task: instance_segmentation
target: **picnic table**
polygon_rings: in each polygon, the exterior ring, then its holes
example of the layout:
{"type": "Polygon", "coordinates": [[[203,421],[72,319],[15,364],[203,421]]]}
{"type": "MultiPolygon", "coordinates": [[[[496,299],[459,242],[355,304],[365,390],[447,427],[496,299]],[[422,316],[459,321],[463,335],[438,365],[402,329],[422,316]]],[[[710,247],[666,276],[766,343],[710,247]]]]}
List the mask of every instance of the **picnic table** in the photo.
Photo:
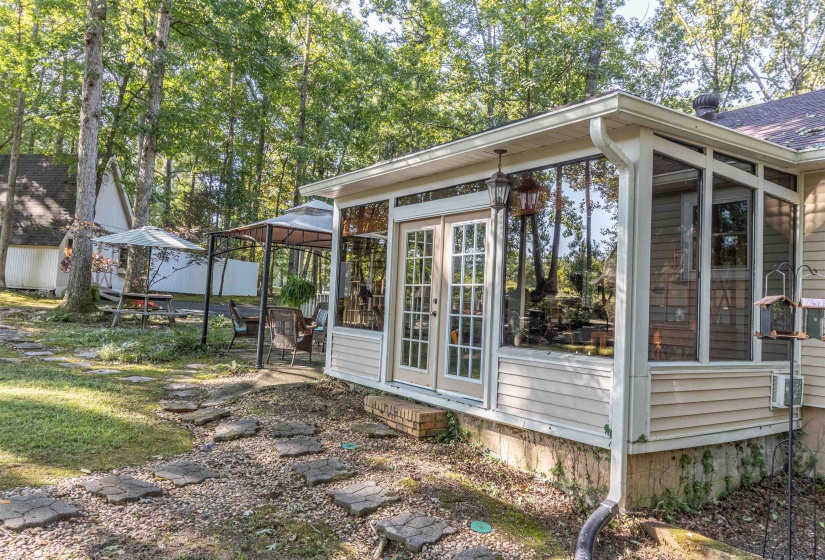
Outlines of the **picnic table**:
{"type": "Polygon", "coordinates": [[[173,296],[170,294],[142,294],[138,293],[122,292],[117,307],[113,309],[107,309],[103,312],[113,313],[113,318],[112,327],[118,326],[121,316],[126,315],[137,315],[141,316],[143,329],[148,325],[148,319],[150,316],[159,317],[168,317],[170,325],[175,325],[175,319],[188,316],[187,313],[176,311],[173,305],[173,296]],[[129,302],[141,302],[141,305],[137,307],[128,307],[124,306],[129,302]],[[150,303],[158,306],[162,310],[156,311],[150,311],[150,303]]]}

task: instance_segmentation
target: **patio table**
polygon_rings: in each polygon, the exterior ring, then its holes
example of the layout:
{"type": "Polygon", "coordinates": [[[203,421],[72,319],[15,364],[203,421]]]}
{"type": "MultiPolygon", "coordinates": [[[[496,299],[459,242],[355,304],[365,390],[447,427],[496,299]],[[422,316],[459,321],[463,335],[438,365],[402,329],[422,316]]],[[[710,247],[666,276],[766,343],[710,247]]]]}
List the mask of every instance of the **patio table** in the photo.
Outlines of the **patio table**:
{"type": "Polygon", "coordinates": [[[148,317],[153,316],[168,317],[170,325],[175,325],[175,318],[188,316],[187,313],[175,311],[173,304],[173,296],[170,294],[142,294],[138,293],[122,292],[117,307],[113,309],[104,310],[104,312],[108,312],[113,314],[112,328],[118,326],[121,315],[129,314],[140,315],[142,320],[141,324],[144,329],[148,325],[148,317]],[[125,307],[126,302],[137,301],[142,302],[142,307],[136,308],[131,308],[125,307]],[[149,311],[149,303],[154,303],[159,305],[165,311],[149,311]]]}

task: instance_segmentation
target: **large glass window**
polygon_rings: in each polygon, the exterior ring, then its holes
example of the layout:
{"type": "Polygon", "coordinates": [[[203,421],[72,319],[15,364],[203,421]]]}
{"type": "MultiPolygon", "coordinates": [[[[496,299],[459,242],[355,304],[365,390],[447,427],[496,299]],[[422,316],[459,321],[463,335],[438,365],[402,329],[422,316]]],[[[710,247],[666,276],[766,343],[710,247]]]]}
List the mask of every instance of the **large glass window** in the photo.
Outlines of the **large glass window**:
{"type": "Polygon", "coordinates": [[[385,295],[386,283],[386,257],[389,201],[382,201],[342,210],[341,255],[338,280],[338,300],[336,325],[348,327],[383,331],[384,326],[385,295]]]}
{"type": "Polygon", "coordinates": [[[405,206],[449,198],[463,195],[486,191],[486,182],[482,180],[469,183],[466,183],[429,191],[402,196],[396,198],[396,207],[400,207],[405,206]]]}
{"type": "MultiPolygon", "coordinates": [[[[767,284],[762,280],[765,291],[764,295],[775,295],[784,294],[791,298],[791,290],[789,270],[795,270],[795,233],[796,219],[795,205],[766,194],[764,200],[763,245],[763,278],[776,267],[784,263],[788,263],[789,267],[783,267],[782,272],[785,276],[774,274],[767,276],[767,284]]],[[[762,342],[762,361],[785,360],[790,358],[790,344],[785,340],[773,340],[765,338],[762,342]]]]}
{"type": "Polygon", "coordinates": [[[602,157],[514,174],[507,216],[506,249],[506,283],[505,288],[503,344],[590,355],[612,356],[615,309],[616,250],[618,218],[618,177],[614,167],[602,157]]]}
{"type": "Polygon", "coordinates": [[[764,178],[766,180],[795,192],[797,191],[796,176],[765,166],[764,169],[764,178]]]}
{"type": "Polygon", "coordinates": [[[697,359],[699,312],[700,196],[702,175],[699,170],[658,154],[654,154],[651,235],[649,311],[649,360],[654,361],[692,361],[697,359]]]}
{"type": "Polygon", "coordinates": [[[752,242],[753,236],[753,204],[754,194],[751,189],[719,175],[714,175],[712,193],[713,198],[711,216],[711,255],[710,328],[710,361],[750,360],[752,355],[753,330],[752,326],[753,292],[752,288],[754,279],[752,242]]]}

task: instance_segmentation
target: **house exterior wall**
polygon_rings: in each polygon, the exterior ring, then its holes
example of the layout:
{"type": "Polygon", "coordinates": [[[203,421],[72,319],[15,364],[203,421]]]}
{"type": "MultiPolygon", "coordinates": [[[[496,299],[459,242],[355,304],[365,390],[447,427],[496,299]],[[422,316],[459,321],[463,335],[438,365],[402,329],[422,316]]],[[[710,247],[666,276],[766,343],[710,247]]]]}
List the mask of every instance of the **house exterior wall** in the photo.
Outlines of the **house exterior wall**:
{"type": "MultiPolygon", "coordinates": [[[[821,272],[825,272],[825,170],[817,173],[809,174],[804,177],[805,200],[804,205],[804,263],[821,272]]],[[[804,401],[807,406],[825,407],[825,343],[817,340],[802,341],[802,354],[801,358],[802,372],[805,378],[804,401]]],[[[807,297],[825,298],[825,279],[812,278],[805,281],[804,288],[807,297]]]]}
{"type": "Polygon", "coordinates": [[[349,329],[345,330],[341,329],[332,331],[331,354],[331,367],[335,370],[375,380],[379,379],[381,368],[380,364],[382,352],[383,337],[380,333],[364,332],[359,332],[349,329]]]}
{"type": "Polygon", "coordinates": [[[61,253],[57,247],[21,246],[10,246],[8,253],[6,265],[6,284],[10,288],[37,290],[54,290],[56,286],[59,263],[61,253]]]}

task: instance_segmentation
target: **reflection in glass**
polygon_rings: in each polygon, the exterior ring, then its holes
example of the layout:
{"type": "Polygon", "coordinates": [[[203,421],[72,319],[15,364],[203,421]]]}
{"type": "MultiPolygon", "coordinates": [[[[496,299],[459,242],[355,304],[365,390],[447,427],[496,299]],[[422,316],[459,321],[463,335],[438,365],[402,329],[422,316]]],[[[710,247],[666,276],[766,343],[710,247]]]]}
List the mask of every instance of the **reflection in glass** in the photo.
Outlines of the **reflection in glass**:
{"type": "Polygon", "coordinates": [[[719,175],[714,175],[712,193],[713,199],[711,219],[711,260],[712,264],[710,302],[710,361],[750,360],[753,336],[752,321],[753,297],[753,253],[752,248],[753,226],[753,190],[719,175]]]}
{"type": "Polygon", "coordinates": [[[775,184],[795,192],[797,191],[796,176],[771,168],[766,166],[764,169],[764,179],[775,184]]]}
{"type": "MultiPolygon", "coordinates": [[[[795,205],[765,194],[764,205],[763,240],[763,277],[780,264],[788,262],[790,269],[795,269],[795,238],[796,216],[795,205]]],[[[790,346],[787,341],[775,340],[764,338],[762,342],[762,361],[788,360],[790,356],[790,346]]],[[[786,275],[784,283],[782,276],[778,274],[773,274],[768,277],[765,296],[784,294],[789,297],[791,288],[788,279],[788,268],[784,266],[783,271],[786,275]]]]}
{"type": "Polygon", "coordinates": [[[651,228],[649,319],[649,361],[697,361],[698,342],[697,329],[699,322],[699,244],[701,172],[680,162],[654,153],[651,228]]]}
{"type": "Polygon", "coordinates": [[[602,158],[555,166],[511,175],[513,183],[507,217],[506,254],[505,323],[502,344],[532,347],[564,352],[612,356],[615,300],[615,270],[618,215],[618,179],[614,167],[602,158]],[[522,206],[522,192],[531,192],[539,190],[536,203],[522,206]]]}
{"type": "Polygon", "coordinates": [[[415,194],[401,196],[396,198],[396,207],[400,207],[405,206],[449,198],[463,195],[486,191],[487,189],[485,181],[474,181],[476,182],[462,184],[415,194]]]}
{"type": "Polygon", "coordinates": [[[360,206],[348,208],[341,211],[342,227],[341,254],[338,285],[338,306],[336,325],[362,329],[383,330],[386,263],[386,251],[389,201],[383,201],[360,206]]]}
{"type": "Polygon", "coordinates": [[[428,366],[428,351],[430,316],[430,299],[432,284],[433,248],[434,233],[432,229],[407,231],[405,242],[406,252],[405,265],[405,283],[404,288],[405,298],[402,310],[405,329],[402,335],[402,353],[400,365],[415,369],[426,370],[428,366]],[[412,349],[405,354],[403,350],[406,345],[412,349]]]}

